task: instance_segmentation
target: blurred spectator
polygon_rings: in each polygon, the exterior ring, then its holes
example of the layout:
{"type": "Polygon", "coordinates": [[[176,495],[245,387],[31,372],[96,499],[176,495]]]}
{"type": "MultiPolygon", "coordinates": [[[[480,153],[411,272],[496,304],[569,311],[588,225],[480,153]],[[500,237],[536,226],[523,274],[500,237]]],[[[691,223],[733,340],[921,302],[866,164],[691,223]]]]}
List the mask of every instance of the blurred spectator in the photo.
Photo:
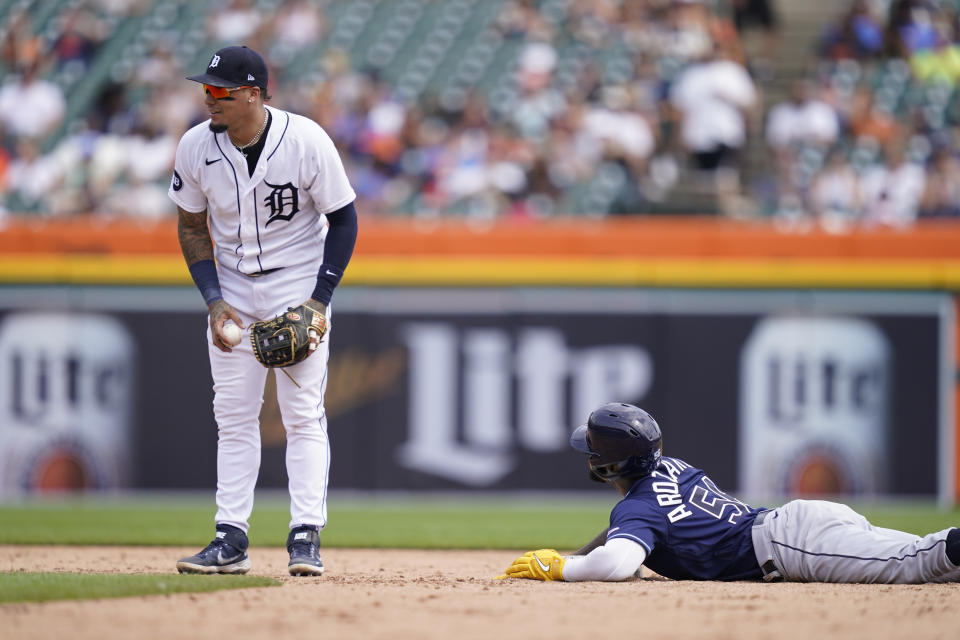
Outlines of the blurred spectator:
{"type": "Polygon", "coordinates": [[[228,0],[222,8],[211,11],[208,26],[209,32],[219,42],[247,42],[261,26],[263,20],[263,16],[252,0],[228,0]]]}
{"type": "Polygon", "coordinates": [[[885,35],[885,53],[890,56],[908,60],[915,52],[936,47],[938,35],[934,22],[933,7],[923,0],[892,0],[889,10],[889,15],[885,35]]]}
{"type": "Polygon", "coordinates": [[[925,174],[923,166],[910,160],[906,153],[906,146],[902,141],[898,140],[884,146],[883,163],[870,167],[863,176],[864,220],[865,224],[899,227],[907,227],[916,220],[925,188],[925,174]]]}
{"type": "Polygon", "coordinates": [[[149,46],[138,66],[137,74],[132,78],[132,85],[137,86],[144,86],[150,89],[169,88],[183,79],[184,71],[176,56],[176,40],[172,37],[165,37],[154,40],[149,46]]]}
{"type": "MultiPolygon", "coordinates": [[[[169,180],[170,144],[190,126],[207,119],[201,99],[183,78],[195,69],[198,41],[241,42],[262,50],[275,64],[270,90],[278,101],[321,122],[338,146],[367,215],[536,216],[643,212],[661,202],[664,210],[678,210],[671,198],[697,197],[698,176],[726,213],[741,211],[740,156],[759,129],[766,65],[777,58],[778,21],[773,0],[505,0],[484,15],[480,3],[464,3],[465,10],[489,20],[473,32],[455,30],[461,15],[445,2],[435,21],[428,10],[407,11],[401,3],[335,3],[300,0],[198,0],[206,21],[184,29],[195,5],[137,0],[95,0],[64,5],[34,26],[30,10],[12,9],[2,32],[0,55],[11,73],[0,90],[2,144],[8,156],[6,203],[48,214],[93,211],[114,215],[173,215],[161,194],[169,180]],[[419,67],[423,86],[396,91],[418,56],[399,55],[376,62],[368,54],[380,28],[392,34],[424,34],[428,40],[441,31],[470,45],[462,59],[419,67]],[[145,27],[110,70],[92,90],[92,103],[58,143],[46,137],[63,121],[65,91],[72,99],[106,40],[132,15],[145,27]],[[685,154],[697,172],[681,172],[678,162],[685,154]],[[390,30],[398,18],[411,20],[407,28],[390,30]],[[21,187],[25,175],[44,188],[21,187]]],[[[878,150],[908,136],[927,136],[931,146],[947,144],[960,120],[960,102],[951,98],[960,73],[956,12],[945,3],[928,0],[845,0],[815,46],[825,61],[809,81],[794,83],[790,100],[771,107],[762,131],[776,158],[748,176],[753,192],[780,223],[797,230],[816,223],[839,232],[854,224],[907,224],[913,217],[956,216],[957,159],[941,149],[924,169],[918,161],[893,163],[891,149],[882,166],[873,166],[878,150]],[[926,185],[916,200],[917,168],[926,185]]]]}
{"type": "Polygon", "coordinates": [[[919,210],[919,218],[960,218],[960,162],[954,150],[946,147],[941,147],[932,154],[926,176],[925,187],[919,210]]]}
{"type": "Polygon", "coordinates": [[[47,191],[43,194],[41,213],[48,215],[72,215],[98,213],[102,200],[93,196],[90,175],[90,163],[92,154],[100,134],[87,128],[80,127],[76,132],[61,141],[44,159],[55,179],[50,182],[47,191]]]}
{"type": "MultiPolygon", "coordinates": [[[[519,138],[509,128],[497,127],[490,139],[487,160],[487,201],[508,215],[516,217],[543,217],[555,213],[554,203],[559,191],[550,176],[546,160],[542,154],[537,154],[531,143],[519,138]]],[[[488,211],[484,217],[492,215],[488,211]]]]}
{"type": "Polygon", "coordinates": [[[850,58],[857,59],[866,59],[877,55],[881,52],[884,42],[884,29],[881,22],[874,13],[873,4],[865,0],[853,0],[837,22],[827,24],[819,44],[819,54],[823,57],[835,60],[850,58]]]}
{"type": "Polygon", "coordinates": [[[95,140],[89,165],[89,181],[91,190],[98,203],[98,213],[120,215],[124,214],[141,218],[155,218],[169,215],[169,206],[166,201],[166,185],[172,170],[176,145],[179,138],[162,132],[155,124],[145,119],[137,124],[131,133],[101,135],[95,140]]]}
{"type": "Polygon", "coordinates": [[[748,113],[758,106],[758,94],[750,77],[743,65],[718,55],[713,55],[688,67],[679,77],[671,90],[670,101],[680,115],[680,139],[684,147],[690,154],[696,168],[712,174],[717,197],[722,209],[731,214],[736,198],[739,194],[739,154],[746,142],[748,113]]]}
{"type": "Polygon", "coordinates": [[[758,45],[747,47],[750,51],[747,62],[760,81],[769,81],[772,77],[776,60],[779,56],[780,35],[779,30],[779,22],[771,0],[730,0],[733,10],[733,20],[735,27],[741,38],[749,41],[748,33],[755,28],[762,32],[762,37],[758,45]]]}
{"type": "Polygon", "coordinates": [[[776,33],[778,26],[778,20],[770,0],[730,0],[733,10],[734,22],[738,31],[742,32],[752,27],[757,27],[761,29],[767,34],[776,33]]]}
{"type": "Polygon", "coordinates": [[[54,157],[42,154],[38,145],[33,139],[22,137],[16,144],[14,159],[10,163],[5,175],[4,191],[11,202],[11,210],[20,211],[49,212],[51,208],[47,197],[62,182],[63,174],[54,157]]]}
{"type": "Polygon", "coordinates": [[[107,27],[99,17],[87,7],[79,7],[66,13],[62,20],[58,36],[52,45],[52,51],[59,65],[70,69],[72,73],[80,74],[87,70],[100,44],[109,34],[107,27]]]}
{"type": "Polygon", "coordinates": [[[603,142],[585,125],[588,106],[582,103],[571,105],[554,123],[548,140],[539,150],[539,155],[544,160],[540,164],[538,178],[546,184],[538,190],[534,189],[540,195],[534,198],[533,209],[543,214],[548,210],[558,212],[565,191],[574,189],[578,185],[585,184],[593,174],[601,161],[604,151],[603,142]]]}
{"type": "Polygon", "coordinates": [[[66,107],[66,101],[62,91],[57,85],[39,77],[40,60],[21,65],[17,74],[10,76],[0,89],[0,119],[8,131],[15,136],[39,139],[51,133],[54,128],[61,123],[66,107]]]}
{"type": "Polygon", "coordinates": [[[541,139],[545,137],[551,123],[566,107],[564,96],[551,82],[557,61],[557,52],[551,44],[543,42],[534,42],[525,46],[520,56],[517,76],[518,100],[511,110],[510,120],[512,125],[524,136],[541,139]]]}
{"type": "Polygon", "coordinates": [[[767,118],[766,137],[768,144],[776,151],[783,152],[799,145],[809,145],[826,148],[837,140],[840,126],[838,114],[831,105],[815,96],[811,82],[804,79],[795,81],[791,87],[790,100],[776,105],[771,108],[767,118]]]}
{"type": "Polygon", "coordinates": [[[611,0],[574,0],[568,11],[567,28],[576,40],[595,49],[602,49],[609,45],[621,31],[622,3],[611,0]]]}
{"type": "Polygon", "coordinates": [[[536,0],[507,0],[500,9],[494,21],[496,27],[505,38],[516,40],[524,39],[533,36],[552,38],[552,30],[538,9],[536,0]]]}
{"type": "Polygon", "coordinates": [[[811,183],[809,194],[809,203],[812,214],[819,220],[822,227],[830,232],[839,233],[848,231],[856,225],[862,212],[863,202],[859,175],[850,163],[844,150],[839,147],[834,149],[828,154],[825,166],[814,177],[811,183]]]}
{"type": "Polygon", "coordinates": [[[8,69],[14,69],[29,65],[38,63],[44,52],[44,40],[35,32],[28,4],[26,8],[21,8],[14,10],[4,26],[2,43],[0,41],[0,56],[8,69]]]}
{"type": "Polygon", "coordinates": [[[101,132],[121,134],[128,133],[132,128],[132,115],[129,102],[128,85],[116,82],[109,82],[102,85],[87,114],[86,119],[92,129],[101,132]]]}
{"type": "Polygon", "coordinates": [[[316,42],[324,30],[323,14],[308,0],[288,0],[276,12],[277,17],[272,27],[272,37],[280,45],[293,49],[297,49],[316,42]]]}
{"type": "Polygon", "coordinates": [[[648,121],[639,113],[632,96],[626,87],[606,87],[603,92],[601,105],[588,107],[582,124],[584,132],[592,136],[606,148],[606,155],[622,158],[638,174],[644,173],[647,162],[655,150],[656,144],[655,135],[648,121]]]}
{"type": "Polygon", "coordinates": [[[896,136],[901,134],[901,128],[893,114],[888,108],[878,104],[874,92],[868,87],[860,87],[855,92],[849,108],[847,127],[854,138],[868,138],[874,140],[880,146],[887,144],[896,136]]]}
{"type": "Polygon", "coordinates": [[[662,26],[658,30],[658,49],[656,53],[685,62],[697,61],[710,55],[716,44],[711,33],[709,20],[705,16],[706,7],[696,1],[671,0],[667,6],[662,26]]]}
{"type": "Polygon", "coordinates": [[[946,36],[942,36],[934,47],[914,52],[909,61],[914,77],[921,82],[928,83],[940,82],[953,87],[960,81],[960,47],[946,36]]]}

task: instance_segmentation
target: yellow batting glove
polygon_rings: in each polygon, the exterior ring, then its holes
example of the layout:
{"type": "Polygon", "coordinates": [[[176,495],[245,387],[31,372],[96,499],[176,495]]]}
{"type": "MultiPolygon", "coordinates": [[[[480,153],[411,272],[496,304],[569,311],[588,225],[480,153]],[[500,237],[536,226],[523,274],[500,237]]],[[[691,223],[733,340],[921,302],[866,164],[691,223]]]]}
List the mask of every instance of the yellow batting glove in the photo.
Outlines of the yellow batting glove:
{"type": "Polygon", "coordinates": [[[515,560],[511,566],[506,569],[506,577],[513,578],[519,578],[534,579],[546,581],[563,580],[562,570],[566,560],[554,549],[540,549],[535,551],[528,552],[515,560]]]}

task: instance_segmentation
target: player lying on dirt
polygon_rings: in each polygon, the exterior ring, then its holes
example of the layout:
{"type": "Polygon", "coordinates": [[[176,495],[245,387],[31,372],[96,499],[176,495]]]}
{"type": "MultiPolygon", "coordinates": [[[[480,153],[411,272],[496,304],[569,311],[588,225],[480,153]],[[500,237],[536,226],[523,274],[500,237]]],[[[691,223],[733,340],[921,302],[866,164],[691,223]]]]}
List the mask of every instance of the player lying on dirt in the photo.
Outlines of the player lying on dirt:
{"type": "Polygon", "coordinates": [[[923,537],[874,526],[846,505],[825,501],[795,500],[775,509],[756,509],[724,493],[704,472],[677,458],[662,457],[662,434],[657,422],[645,411],[629,404],[611,403],[597,408],[571,436],[572,448],[587,454],[592,479],[612,483],[624,498],[611,511],[609,528],[572,556],[563,556],[551,548],[528,552],[513,562],[501,578],[578,581],[618,581],[634,577],[644,565],[661,576],[674,579],[795,581],[845,583],[915,583],[960,581],[960,529],[950,528],[923,537]]]}

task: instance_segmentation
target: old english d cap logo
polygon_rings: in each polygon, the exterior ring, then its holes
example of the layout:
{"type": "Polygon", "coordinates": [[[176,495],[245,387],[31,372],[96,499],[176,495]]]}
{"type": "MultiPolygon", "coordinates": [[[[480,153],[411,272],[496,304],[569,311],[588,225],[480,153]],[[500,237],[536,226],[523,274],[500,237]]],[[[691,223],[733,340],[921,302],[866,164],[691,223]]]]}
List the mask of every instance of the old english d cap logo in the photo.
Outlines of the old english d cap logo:
{"type": "Polygon", "coordinates": [[[268,73],[266,65],[259,53],[245,46],[230,46],[218,50],[211,58],[207,68],[206,73],[187,77],[188,80],[219,87],[233,88],[243,86],[256,86],[266,90],[268,78],[268,73]]]}

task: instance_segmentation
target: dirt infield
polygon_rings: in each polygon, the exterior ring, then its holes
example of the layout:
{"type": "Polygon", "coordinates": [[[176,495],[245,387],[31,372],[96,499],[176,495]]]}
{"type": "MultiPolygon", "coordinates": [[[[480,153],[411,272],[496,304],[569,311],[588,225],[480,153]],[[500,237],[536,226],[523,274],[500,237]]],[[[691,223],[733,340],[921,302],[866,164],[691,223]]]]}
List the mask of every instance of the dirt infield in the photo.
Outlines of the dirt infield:
{"type": "MultiPolygon", "coordinates": [[[[328,574],[319,578],[292,578],[287,575],[284,549],[251,549],[252,573],[282,579],[282,587],[104,600],[0,605],[0,639],[122,639],[241,638],[276,639],[297,635],[324,638],[400,639],[407,638],[471,640],[485,638],[526,640],[599,637],[734,640],[861,638],[955,639],[960,635],[960,585],[893,586],[675,582],[652,577],[623,584],[581,583],[546,583],[522,580],[497,581],[492,578],[518,553],[501,551],[436,551],[325,549],[323,555],[328,574]]],[[[116,573],[173,573],[176,559],[197,550],[175,548],[55,547],[0,546],[0,571],[68,571],[116,573]]]]}

